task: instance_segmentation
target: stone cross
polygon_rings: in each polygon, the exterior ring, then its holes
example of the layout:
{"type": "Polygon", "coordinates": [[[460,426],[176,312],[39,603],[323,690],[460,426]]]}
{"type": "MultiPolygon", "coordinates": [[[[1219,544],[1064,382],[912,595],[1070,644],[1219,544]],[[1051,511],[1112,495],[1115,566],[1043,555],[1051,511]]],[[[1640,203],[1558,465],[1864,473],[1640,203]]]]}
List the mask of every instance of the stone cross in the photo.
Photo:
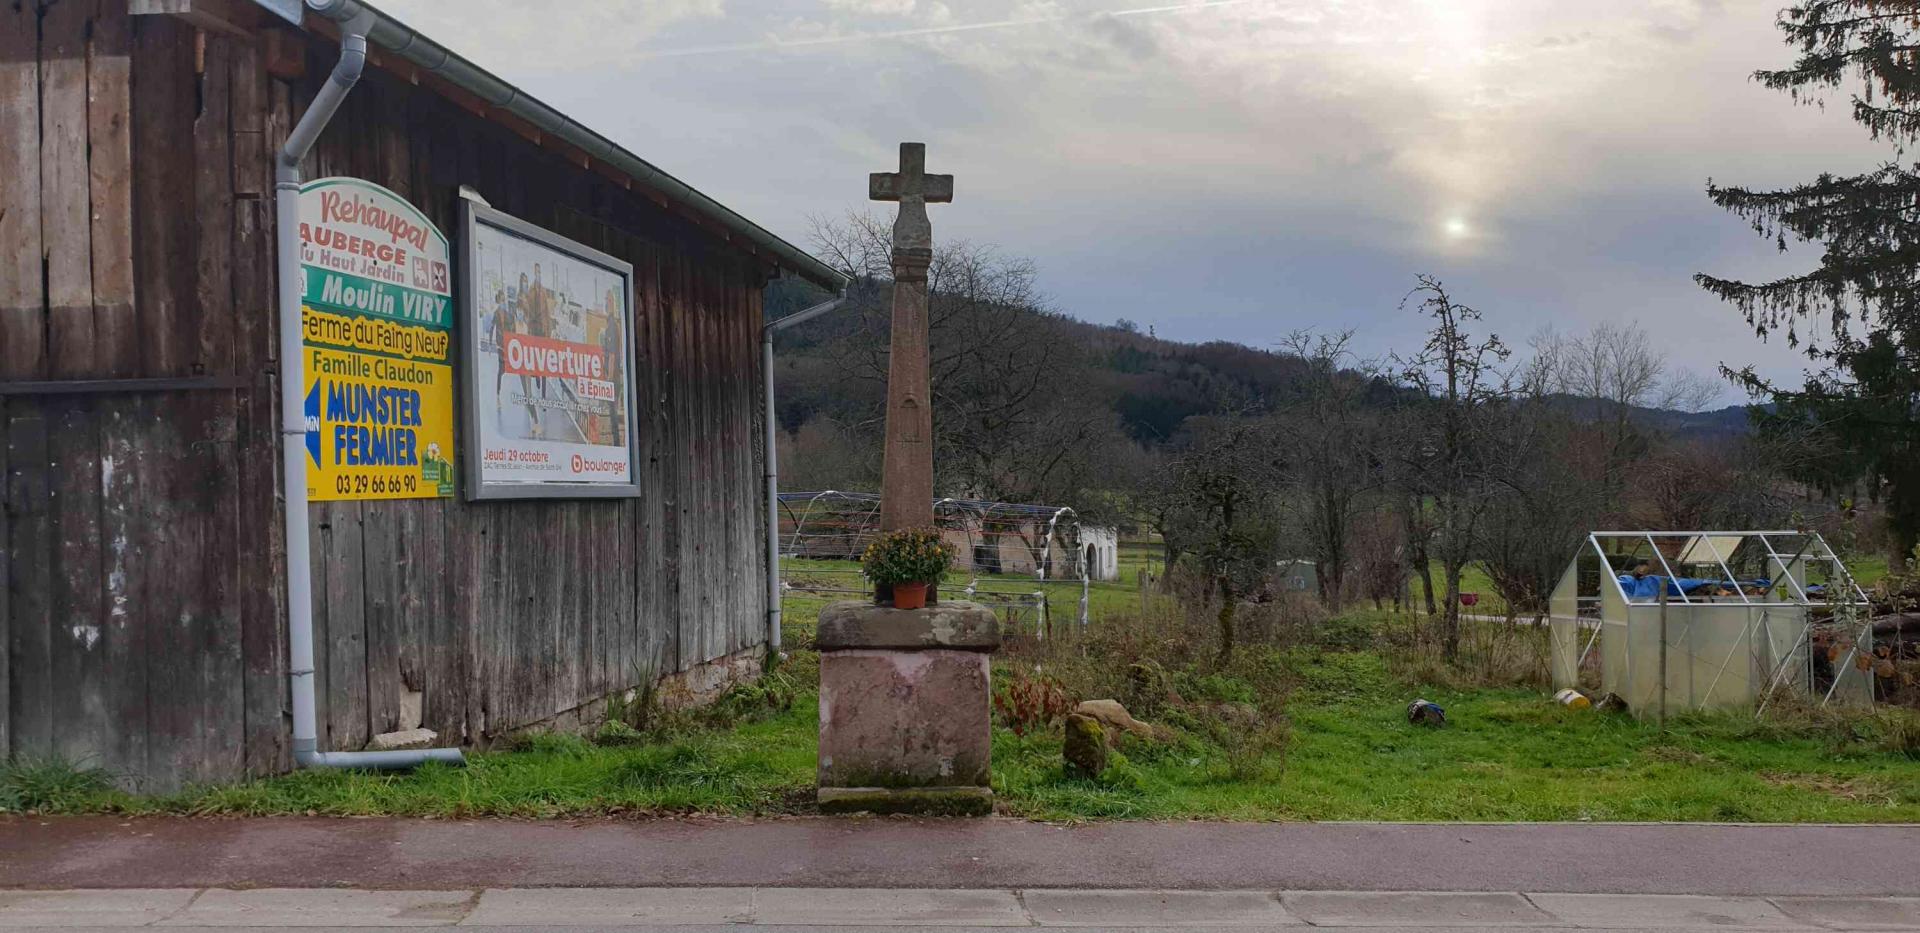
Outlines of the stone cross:
{"type": "Polygon", "coordinates": [[[925,204],[951,202],[954,176],[925,174],[925,144],[908,142],[900,144],[900,171],[870,174],[870,200],[898,201],[891,256],[894,285],[884,450],[881,519],[881,531],[932,526],[933,478],[927,274],[932,255],[932,234],[925,204]]]}

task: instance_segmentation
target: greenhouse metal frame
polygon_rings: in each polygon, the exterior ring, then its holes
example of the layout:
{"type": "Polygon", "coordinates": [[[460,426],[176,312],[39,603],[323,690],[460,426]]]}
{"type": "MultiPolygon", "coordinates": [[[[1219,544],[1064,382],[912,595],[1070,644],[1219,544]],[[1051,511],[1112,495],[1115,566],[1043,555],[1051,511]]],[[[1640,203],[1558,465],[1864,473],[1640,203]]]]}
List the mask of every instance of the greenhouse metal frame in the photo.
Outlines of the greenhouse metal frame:
{"type": "Polygon", "coordinates": [[[1583,688],[1597,665],[1600,693],[1614,695],[1638,716],[1689,710],[1754,706],[1758,714],[1782,688],[1799,688],[1820,701],[1872,699],[1871,676],[1856,663],[1870,656],[1872,631],[1867,595],[1823,536],[1814,531],[1597,531],[1590,533],[1563,575],[1550,600],[1551,662],[1555,688],[1583,688]],[[1636,578],[1631,571],[1644,562],[1653,572],[1636,578]]]}

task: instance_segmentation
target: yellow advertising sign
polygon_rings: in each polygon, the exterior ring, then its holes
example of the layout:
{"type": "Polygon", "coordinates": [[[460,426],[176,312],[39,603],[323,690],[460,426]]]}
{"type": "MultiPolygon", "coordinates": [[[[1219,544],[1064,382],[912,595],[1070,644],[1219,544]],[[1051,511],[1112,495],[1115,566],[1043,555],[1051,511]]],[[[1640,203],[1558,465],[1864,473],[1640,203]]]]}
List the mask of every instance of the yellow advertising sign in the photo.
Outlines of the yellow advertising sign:
{"type": "Polygon", "coordinates": [[[452,496],[454,489],[454,380],[450,356],[452,319],[448,241],[418,210],[388,190],[355,178],[326,178],[302,186],[300,233],[304,300],[302,330],[305,379],[304,398],[309,497],[314,500],[361,500],[452,496]]]}
{"type": "MultiPolygon", "coordinates": [[[[306,371],[310,379],[306,396],[309,496],[314,500],[389,499],[452,495],[454,438],[453,371],[447,361],[400,360],[350,351],[321,349],[306,347],[306,371]]],[[[309,319],[318,312],[305,308],[309,319]]]]}

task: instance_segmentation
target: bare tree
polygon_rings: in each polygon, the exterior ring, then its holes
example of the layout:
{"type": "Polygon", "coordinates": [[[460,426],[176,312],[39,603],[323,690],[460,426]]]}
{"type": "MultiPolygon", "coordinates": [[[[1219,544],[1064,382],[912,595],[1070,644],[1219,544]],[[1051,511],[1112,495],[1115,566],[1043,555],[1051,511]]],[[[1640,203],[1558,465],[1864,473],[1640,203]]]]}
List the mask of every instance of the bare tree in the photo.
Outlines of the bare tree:
{"type": "MultiPolygon", "coordinates": [[[[1032,263],[965,240],[941,244],[928,271],[931,383],[935,407],[936,463],[942,488],[971,497],[1030,503],[1074,501],[1097,474],[1101,455],[1122,437],[1116,416],[1087,375],[1092,369],[1080,346],[1062,333],[1063,318],[1048,309],[1036,286],[1032,263]]],[[[840,343],[839,361],[848,375],[878,384],[885,382],[891,320],[890,227],[873,213],[854,212],[837,221],[814,219],[812,237],[818,255],[865,285],[852,290],[850,303],[859,323],[840,343]]],[[[876,429],[881,415],[877,404],[865,419],[876,429]]]]}
{"type": "Polygon", "coordinates": [[[1396,611],[1404,608],[1408,592],[1409,571],[1404,530],[1400,524],[1398,515],[1390,509],[1376,508],[1361,513],[1354,522],[1352,539],[1353,573],[1357,586],[1357,596],[1370,600],[1376,610],[1383,608],[1383,603],[1390,600],[1396,611]]]}
{"type": "Polygon", "coordinates": [[[1500,368],[1511,353],[1496,334],[1477,339],[1467,328],[1482,317],[1476,309],[1455,302],[1438,279],[1422,274],[1402,305],[1413,303],[1432,322],[1427,341],[1413,358],[1400,360],[1400,378],[1418,394],[1417,410],[1424,416],[1409,422],[1414,429],[1402,455],[1410,468],[1415,493],[1431,500],[1434,511],[1433,549],[1442,564],[1444,596],[1441,618],[1443,651],[1450,660],[1459,655],[1459,597],[1461,572],[1471,559],[1479,524],[1492,500],[1493,484],[1489,477],[1491,414],[1511,389],[1500,368]]]}
{"type": "Polygon", "coordinates": [[[1563,336],[1547,330],[1533,340],[1535,355],[1528,369],[1529,379],[1540,381],[1538,388],[1570,397],[1605,434],[1608,444],[1606,468],[1601,480],[1610,507],[1617,508],[1624,493],[1627,466],[1652,451],[1659,440],[1640,428],[1635,419],[1638,409],[1698,410],[1718,396],[1720,388],[1705,377],[1671,366],[1666,355],[1655,347],[1647,332],[1636,324],[1600,323],[1583,335],[1563,336]]]}
{"type": "Polygon", "coordinates": [[[1665,353],[1655,348],[1648,332],[1636,324],[1600,322],[1584,335],[1562,336],[1548,330],[1534,340],[1537,355],[1554,363],[1549,369],[1554,390],[1593,401],[1597,414],[1613,418],[1629,417],[1633,408],[1697,409],[1711,402],[1720,390],[1714,384],[1689,371],[1672,367],[1665,353]]]}
{"type": "MultiPolygon", "coordinates": [[[[1403,553],[1409,569],[1421,582],[1423,605],[1426,615],[1433,616],[1438,612],[1431,568],[1432,543],[1435,533],[1433,514],[1426,497],[1424,480],[1413,459],[1395,463],[1393,490],[1393,509],[1403,533],[1404,546],[1403,553]]],[[[1404,431],[1393,436],[1410,437],[1416,432],[1404,431]]],[[[1396,423],[1404,423],[1406,419],[1396,419],[1396,423]]]]}
{"type": "Polygon", "coordinates": [[[1366,510],[1368,497],[1382,486],[1384,472],[1378,460],[1381,420],[1368,394],[1374,378],[1348,349],[1352,332],[1318,336],[1304,331],[1288,335],[1281,343],[1281,352],[1300,361],[1302,373],[1294,395],[1283,403],[1275,418],[1278,434],[1276,450],[1288,494],[1284,501],[1314,563],[1321,597],[1335,613],[1343,609],[1343,585],[1348,576],[1353,523],[1366,510]]]}
{"type": "Polygon", "coordinates": [[[1279,526],[1277,465],[1273,462],[1271,421],[1260,418],[1229,416],[1192,419],[1184,448],[1169,460],[1163,485],[1168,495],[1168,527],[1184,551],[1194,555],[1218,601],[1216,608],[1222,662],[1230,656],[1237,643],[1236,616],[1239,603],[1265,583],[1274,563],[1279,526]]]}
{"type": "Polygon", "coordinates": [[[1777,444],[1694,440],[1668,444],[1635,466],[1635,481],[1628,500],[1632,521],[1645,527],[1684,529],[1743,527],[1770,527],[1790,523],[1795,507],[1788,485],[1776,468],[1777,444]]]}
{"type": "Polygon", "coordinates": [[[1604,495],[1596,480],[1605,456],[1601,432],[1575,418],[1562,406],[1553,404],[1542,383],[1523,372],[1513,397],[1489,410],[1489,480],[1494,484],[1487,510],[1478,526],[1476,556],[1508,608],[1509,617],[1522,613],[1540,617],[1547,611],[1547,600],[1581,535],[1594,527],[1604,509],[1604,495]]]}
{"type": "Polygon", "coordinates": [[[828,416],[810,419],[793,432],[782,431],[778,437],[779,472],[784,485],[795,490],[822,490],[829,489],[858,490],[879,488],[879,465],[877,453],[870,444],[863,444],[844,427],[828,416]]]}

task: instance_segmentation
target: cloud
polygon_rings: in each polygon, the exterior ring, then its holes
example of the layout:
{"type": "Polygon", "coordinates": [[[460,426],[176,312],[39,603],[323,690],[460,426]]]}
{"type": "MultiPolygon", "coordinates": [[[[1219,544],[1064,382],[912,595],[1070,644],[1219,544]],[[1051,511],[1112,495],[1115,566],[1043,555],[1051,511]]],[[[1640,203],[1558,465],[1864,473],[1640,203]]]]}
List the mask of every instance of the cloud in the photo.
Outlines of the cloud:
{"type": "Polygon", "coordinates": [[[952,10],[948,5],[940,0],[822,0],[825,9],[835,14],[915,20],[924,25],[934,25],[951,22],[954,18],[952,10]]]}
{"type": "Polygon", "coordinates": [[[420,29],[442,44],[492,70],[510,72],[617,67],[645,43],[664,32],[693,22],[717,20],[725,15],[724,0],[596,0],[592,2],[528,3],[509,0],[382,0],[379,6],[420,29]]]}
{"type": "Polygon", "coordinates": [[[1886,155],[1838,113],[1798,107],[1746,77],[1787,57],[1771,22],[1779,0],[1619,0],[1601,5],[1542,0],[1240,0],[1226,4],[1139,0],[731,0],[617,0],[521,14],[516,4],[387,0],[417,25],[774,230],[799,239],[809,217],[864,206],[864,173],[888,167],[899,139],[928,141],[930,169],[957,174],[956,203],[935,210],[936,235],[988,241],[1036,259],[1059,307],[1095,321],[1127,316],[1176,337],[1227,337],[1261,345],[1298,326],[1362,326],[1363,351],[1384,351],[1409,333],[1396,304],[1416,271],[1447,277],[1506,334],[1520,338],[1548,320],[1565,332],[1602,319],[1657,322],[1666,345],[1696,368],[1756,359],[1776,373],[1797,366],[1790,351],[1753,340],[1734,313],[1691,284],[1694,271],[1762,278],[1811,265],[1811,254],[1777,255],[1703,197],[1706,177],[1770,186],[1873,165],[1886,155]]]}
{"type": "Polygon", "coordinates": [[[1090,17],[1086,27],[1088,34],[1098,37],[1136,61],[1153,57],[1159,50],[1159,44],[1154,32],[1149,28],[1116,16],[1103,14],[1090,17]]]}

